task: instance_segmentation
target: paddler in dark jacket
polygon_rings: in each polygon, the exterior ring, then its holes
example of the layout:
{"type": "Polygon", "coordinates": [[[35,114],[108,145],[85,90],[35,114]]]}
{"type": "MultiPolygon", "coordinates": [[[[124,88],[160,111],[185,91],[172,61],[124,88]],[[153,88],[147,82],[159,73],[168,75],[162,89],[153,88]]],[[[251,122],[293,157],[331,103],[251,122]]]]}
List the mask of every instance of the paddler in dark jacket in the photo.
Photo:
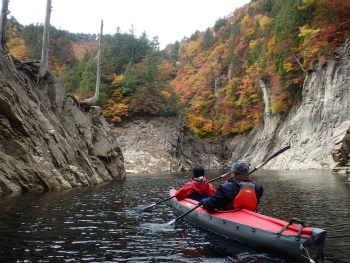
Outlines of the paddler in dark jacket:
{"type": "Polygon", "coordinates": [[[254,211],[260,200],[263,194],[263,188],[260,184],[255,182],[251,182],[249,175],[249,165],[243,160],[238,160],[231,166],[231,178],[224,184],[220,185],[215,194],[208,198],[202,199],[199,203],[206,209],[211,212],[215,209],[222,210],[230,210],[242,208],[248,209],[254,211]]]}
{"type": "Polygon", "coordinates": [[[207,182],[207,178],[205,176],[205,171],[203,167],[201,166],[195,166],[193,169],[193,176],[192,181],[191,181],[187,183],[181,188],[177,191],[175,195],[178,201],[188,197],[194,200],[199,201],[203,198],[207,198],[215,193],[215,189],[212,184],[211,184],[207,182]]]}

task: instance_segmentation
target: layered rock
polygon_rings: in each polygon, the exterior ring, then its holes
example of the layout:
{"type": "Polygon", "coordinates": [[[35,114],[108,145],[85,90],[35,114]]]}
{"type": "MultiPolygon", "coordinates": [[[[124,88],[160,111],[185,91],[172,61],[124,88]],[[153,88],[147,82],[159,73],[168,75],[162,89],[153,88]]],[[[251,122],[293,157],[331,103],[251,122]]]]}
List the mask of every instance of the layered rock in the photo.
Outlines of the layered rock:
{"type": "Polygon", "coordinates": [[[124,121],[118,126],[112,129],[117,135],[117,142],[122,150],[125,162],[125,168],[127,173],[144,173],[171,172],[187,170],[191,170],[196,165],[201,165],[208,170],[221,168],[221,164],[215,154],[207,149],[198,137],[184,127],[183,121],[176,117],[155,117],[149,118],[145,117],[141,118],[133,117],[132,119],[124,121]]]}
{"type": "Polygon", "coordinates": [[[140,119],[126,122],[114,130],[118,135],[118,140],[125,157],[126,170],[131,173],[148,172],[177,171],[183,169],[188,170],[195,164],[202,164],[207,169],[229,168],[236,159],[245,159],[253,165],[258,165],[271,155],[287,145],[292,146],[289,150],[273,159],[264,166],[265,169],[325,169],[343,173],[350,171],[350,163],[349,159],[350,151],[350,62],[348,57],[337,61],[330,61],[324,66],[316,65],[313,72],[308,75],[303,88],[302,101],[293,107],[287,115],[273,114],[270,109],[270,88],[261,81],[260,85],[263,91],[266,106],[264,125],[260,126],[246,134],[232,138],[224,138],[204,139],[203,142],[184,128],[182,122],[175,118],[162,118],[140,119]],[[214,153],[218,158],[211,157],[214,153]]]}
{"type": "Polygon", "coordinates": [[[287,116],[265,114],[265,125],[254,130],[244,137],[226,141],[227,152],[230,154],[229,163],[239,158],[244,158],[254,164],[258,164],[265,160],[268,156],[289,144],[292,148],[267,163],[265,168],[276,169],[327,169],[336,171],[347,170],[346,165],[349,165],[350,141],[349,135],[350,105],[350,61],[348,57],[337,61],[330,61],[323,67],[316,65],[314,71],[308,75],[303,90],[302,101],[293,107],[287,116]]]}
{"type": "Polygon", "coordinates": [[[102,110],[98,107],[93,107],[87,112],[82,111],[77,105],[73,97],[66,95],[57,78],[49,72],[39,81],[32,72],[36,71],[0,52],[0,192],[68,189],[74,187],[96,185],[110,180],[125,179],[125,172],[122,153],[116,143],[113,133],[102,115],[102,110]]]}
{"type": "Polygon", "coordinates": [[[287,115],[273,115],[269,108],[269,87],[263,83],[259,83],[264,94],[266,108],[264,125],[255,129],[248,133],[234,138],[215,138],[215,140],[204,140],[205,144],[185,127],[182,121],[175,117],[134,118],[124,122],[111,130],[103,117],[100,107],[91,107],[88,112],[81,110],[72,96],[67,96],[55,76],[48,72],[44,78],[39,81],[30,69],[0,52],[0,192],[65,189],[98,184],[111,180],[125,179],[125,173],[173,172],[192,169],[196,165],[202,165],[206,170],[228,168],[236,159],[245,159],[254,166],[268,158],[272,154],[288,144],[292,148],[270,161],[264,168],[273,169],[331,169],[336,172],[350,172],[350,62],[349,58],[329,62],[323,67],[319,66],[307,76],[303,90],[302,101],[293,107],[287,115]]]}

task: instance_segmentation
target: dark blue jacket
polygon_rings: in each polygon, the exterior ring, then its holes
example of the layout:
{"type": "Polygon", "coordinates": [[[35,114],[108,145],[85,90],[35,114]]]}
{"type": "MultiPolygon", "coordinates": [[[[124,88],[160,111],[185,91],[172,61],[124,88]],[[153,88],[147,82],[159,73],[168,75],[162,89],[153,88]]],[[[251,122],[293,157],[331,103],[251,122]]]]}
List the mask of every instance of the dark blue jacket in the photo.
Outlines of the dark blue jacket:
{"type": "MultiPolygon", "coordinates": [[[[202,203],[204,208],[210,211],[214,211],[214,209],[222,210],[226,210],[227,205],[236,197],[240,190],[240,186],[238,183],[242,181],[244,181],[237,178],[230,178],[227,183],[220,185],[215,194],[214,194],[208,198],[202,199],[202,203]]],[[[259,183],[253,182],[252,182],[255,186],[255,191],[258,204],[263,194],[263,188],[259,183]]]]}

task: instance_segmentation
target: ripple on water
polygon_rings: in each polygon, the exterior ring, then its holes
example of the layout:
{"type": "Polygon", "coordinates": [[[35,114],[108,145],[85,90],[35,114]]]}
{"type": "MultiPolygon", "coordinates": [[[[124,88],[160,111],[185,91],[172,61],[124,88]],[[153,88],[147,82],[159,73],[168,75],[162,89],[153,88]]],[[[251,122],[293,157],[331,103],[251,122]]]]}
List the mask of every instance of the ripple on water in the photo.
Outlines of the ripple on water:
{"type": "Polygon", "coordinates": [[[170,225],[167,223],[157,224],[159,223],[141,223],[139,227],[140,230],[149,230],[153,232],[175,232],[177,231],[174,226],[175,225],[170,225]]]}
{"type": "MultiPolygon", "coordinates": [[[[176,216],[167,202],[154,206],[151,213],[138,213],[131,210],[141,205],[146,206],[164,199],[168,196],[168,185],[181,186],[191,178],[191,173],[175,173],[164,177],[131,176],[125,181],[115,182],[101,186],[46,193],[33,193],[0,199],[0,262],[148,262],[224,263],[229,262],[240,263],[244,262],[265,263],[296,263],[287,256],[273,254],[217,235],[195,226],[182,219],[177,222],[175,226],[166,224],[176,216]]],[[[259,208],[259,212],[285,220],[295,217],[307,222],[312,222],[312,226],[326,229],[328,233],[325,250],[326,263],[347,263],[350,249],[349,226],[349,185],[341,183],[338,178],[328,174],[323,176],[318,174],[312,175],[308,171],[301,174],[296,172],[270,173],[262,170],[262,176],[256,177],[266,190],[259,208]]],[[[223,171],[219,171],[209,179],[222,175],[223,171]]]]}

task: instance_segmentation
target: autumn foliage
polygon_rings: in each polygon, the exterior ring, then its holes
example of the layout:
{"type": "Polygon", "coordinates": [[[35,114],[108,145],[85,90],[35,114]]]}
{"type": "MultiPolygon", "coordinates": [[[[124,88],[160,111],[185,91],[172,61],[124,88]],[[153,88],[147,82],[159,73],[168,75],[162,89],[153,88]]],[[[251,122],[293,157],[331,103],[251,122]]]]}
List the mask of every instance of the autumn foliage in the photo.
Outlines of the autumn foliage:
{"type": "Polygon", "coordinates": [[[214,27],[202,32],[197,32],[188,39],[183,39],[179,47],[178,58],[180,65],[177,75],[171,84],[173,88],[177,93],[185,110],[186,123],[198,136],[208,136],[216,134],[238,134],[254,128],[262,122],[264,117],[264,104],[260,81],[270,90],[270,113],[275,114],[285,114],[295,102],[300,99],[303,82],[307,73],[311,71],[317,62],[322,66],[329,60],[338,57],[339,47],[344,46],[346,40],[350,38],[350,2],[343,0],[273,0],[258,0],[240,8],[224,19],[218,19],[214,27]],[[211,34],[211,41],[204,44],[205,39],[209,39],[208,34],[211,34]],[[211,129],[207,129],[205,124],[212,124],[211,129]]]}
{"type": "MultiPolygon", "coordinates": [[[[250,130],[263,123],[265,106],[262,89],[263,84],[270,92],[270,106],[269,110],[271,114],[284,114],[301,98],[303,85],[306,76],[317,67],[323,67],[330,59],[340,59],[349,54],[350,30],[350,0],[252,0],[249,4],[237,9],[226,17],[218,19],[214,25],[202,32],[196,31],[190,37],[169,45],[163,50],[159,50],[157,38],[149,40],[145,32],[137,37],[133,28],[127,33],[118,30],[114,35],[105,35],[103,41],[103,56],[101,92],[98,104],[102,106],[105,115],[108,120],[117,123],[130,116],[137,115],[180,115],[191,130],[199,136],[236,135],[250,130]]],[[[81,98],[92,95],[96,82],[97,40],[96,35],[82,34],[74,34],[52,27],[50,34],[50,70],[57,74],[66,90],[81,98]]],[[[43,25],[31,25],[24,27],[13,18],[8,21],[8,39],[7,44],[13,56],[21,60],[28,58],[35,60],[40,58],[41,41],[43,25]]]]}

